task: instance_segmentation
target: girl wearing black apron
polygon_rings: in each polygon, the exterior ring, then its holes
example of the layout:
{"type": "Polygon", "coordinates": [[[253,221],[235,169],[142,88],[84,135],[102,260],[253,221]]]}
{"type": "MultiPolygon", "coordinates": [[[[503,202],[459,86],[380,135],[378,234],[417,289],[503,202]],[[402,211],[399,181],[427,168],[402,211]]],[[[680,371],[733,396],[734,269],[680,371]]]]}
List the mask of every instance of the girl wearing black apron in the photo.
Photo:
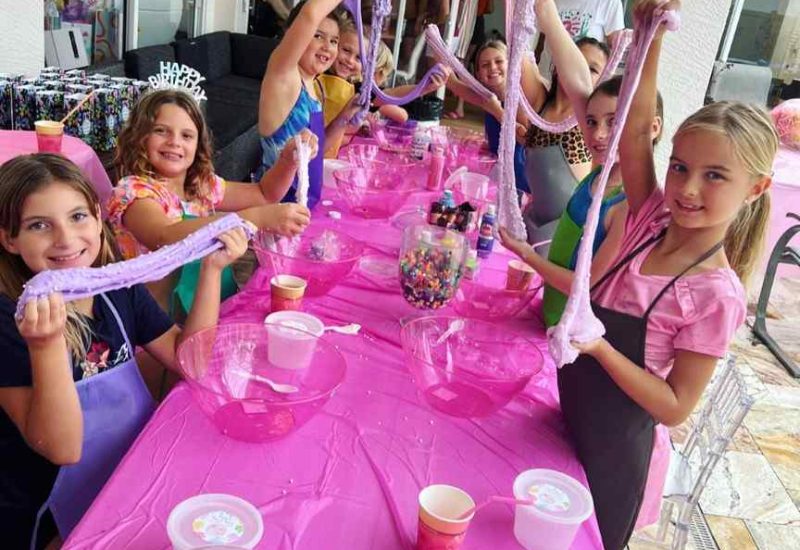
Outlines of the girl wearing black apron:
{"type": "MultiPolygon", "coordinates": [[[[575,443],[578,456],[585,469],[605,550],[616,550],[624,548],[632,533],[641,506],[653,448],[655,421],[652,416],[625,393],[612,379],[601,364],[591,355],[581,354],[575,362],[558,370],[558,385],[562,412],[575,443]]],[[[634,363],[644,368],[647,325],[650,316],[659,301],[681,276],[710,257],[723,246],[721,241],[703,254],[662,288],[641,317],[615,311],[592,302],[593,311],[606,328],[605,339],[617,350],[634,363]]],[[[646,241],[616,264],[592,287],[592,291],[603,285],[612,276],[665,234],[666,230],[646,241]]]]}

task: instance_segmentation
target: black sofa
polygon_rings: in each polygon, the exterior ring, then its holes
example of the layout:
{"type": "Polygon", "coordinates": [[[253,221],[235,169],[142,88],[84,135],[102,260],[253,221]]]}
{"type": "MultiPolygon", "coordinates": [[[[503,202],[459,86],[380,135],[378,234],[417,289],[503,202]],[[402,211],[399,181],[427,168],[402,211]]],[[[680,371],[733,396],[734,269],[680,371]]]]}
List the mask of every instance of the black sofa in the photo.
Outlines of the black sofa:
{"type": "Polygon", "coordinates": [[[249,181],[251,172],[257,167],[261,153],[257,126],[260,86],[269,56],[279,42],[275,39],[221,31],[186,40],[180,40],[168,45],[151,46],[126,52],[124,58],[126,76],[146,80],[148,76],[158,73],[161,61],[176,61],[198,70],[207,79],[201,83],[208,99],[203,105],[207,122],[211,130],[213,140],[215,172],[224,178],[234,181],[249,181]]]}

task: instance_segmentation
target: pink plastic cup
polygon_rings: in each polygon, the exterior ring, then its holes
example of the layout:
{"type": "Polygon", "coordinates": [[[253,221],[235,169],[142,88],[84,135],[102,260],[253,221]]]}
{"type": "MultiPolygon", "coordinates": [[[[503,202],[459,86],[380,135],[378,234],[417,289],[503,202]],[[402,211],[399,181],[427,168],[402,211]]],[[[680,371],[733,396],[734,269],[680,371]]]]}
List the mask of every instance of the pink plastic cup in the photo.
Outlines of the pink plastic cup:
{"type": "Polygon", "coordinates": [[[558,550],[570,548],[578,528],[593,512],[593,503],[590,492],[575,479],[560,472],[544,469],[534,469],[525,471],[518,475],[513,484],[513,493],[516,499],[529,499],[533,501],[533,505],[519,505],[515,506],[514,534],[518,542],[527,550],[558,550]]]}
{"type": "Polygon", "coordinates": [[[62,144],[64,127],[62,123],[56,121],[43,120],[34,122],[39,153],[60,153],[62,148],[62,144]]]}
{"type": "Polygon", "coordinates": [[[463,543],[470,522],[474,515],[474,511],[465,517],[460,517],[476,506],[473,499],[464,491],[456,487],[445,485],[430,485],[422,490],[419,495],[419,517],[416,550],[458,550],[463,543]]]}

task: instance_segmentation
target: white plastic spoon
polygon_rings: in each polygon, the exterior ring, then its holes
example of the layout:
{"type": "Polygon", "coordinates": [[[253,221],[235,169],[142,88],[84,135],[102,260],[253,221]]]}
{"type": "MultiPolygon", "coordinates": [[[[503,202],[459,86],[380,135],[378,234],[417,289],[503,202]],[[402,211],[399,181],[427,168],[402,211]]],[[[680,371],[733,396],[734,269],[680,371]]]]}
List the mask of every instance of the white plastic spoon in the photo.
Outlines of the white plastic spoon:
{"type": "Polygon", "coordinates": [[[288,394],[299,392],[299,388],[290,384],[278,383],[268,378],[242,370],[236,370],[235,372],[241,376],[257,382],[261,382],[269,386],[275,393],[288,394]]]}
{"type": "Polygon", "coordinates": [[[361,324],[353,323],[352,324],[337,326],[325,326],[322,331],[327,331],[336,332],[342,334],[350,335],[354,335],[358,334],[361,328],[361,324]]]}

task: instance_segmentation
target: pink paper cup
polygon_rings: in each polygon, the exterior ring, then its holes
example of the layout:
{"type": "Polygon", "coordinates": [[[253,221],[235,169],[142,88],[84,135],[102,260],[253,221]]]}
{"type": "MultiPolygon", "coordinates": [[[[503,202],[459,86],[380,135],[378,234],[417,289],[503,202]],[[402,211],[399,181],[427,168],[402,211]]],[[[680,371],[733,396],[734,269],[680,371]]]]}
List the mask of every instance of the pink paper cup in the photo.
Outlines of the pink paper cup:
{"type": "Polygon", "coordinates": [[[529,286],[535,273],[534,269],[520,260],[515,259],[508,262],[508,267],[506,285],[506,290],[521,291],[526,290],[529,286]]]}
{"type": "Polygon", "coordinates": [[[271,311],[273,312],[290,310],[295,311],[300,310],[302,304],[302,300],[306,290],[307,282],[302,278],[291,275],[276,275],[270,279],[271,299],[271,311]]]}
{"type": "Polygon", "coordinates": [[[38,152],[43,153],[60,153],[62,148],[62,144],[64,128],[63,124],[57,121],[42,120],[34,122],[37,140],[38,152]]]}
{"type": "Polygon", "coordinates": [[[462,519],[461,516],[476,506],[473,499],[464,491],[456,487],[445,485],[432,485],[423,489],[419,495],[419,517],[416,550],[458,550],[463,543],[470,522],[474,515],[474,511],[462,519]]]}

